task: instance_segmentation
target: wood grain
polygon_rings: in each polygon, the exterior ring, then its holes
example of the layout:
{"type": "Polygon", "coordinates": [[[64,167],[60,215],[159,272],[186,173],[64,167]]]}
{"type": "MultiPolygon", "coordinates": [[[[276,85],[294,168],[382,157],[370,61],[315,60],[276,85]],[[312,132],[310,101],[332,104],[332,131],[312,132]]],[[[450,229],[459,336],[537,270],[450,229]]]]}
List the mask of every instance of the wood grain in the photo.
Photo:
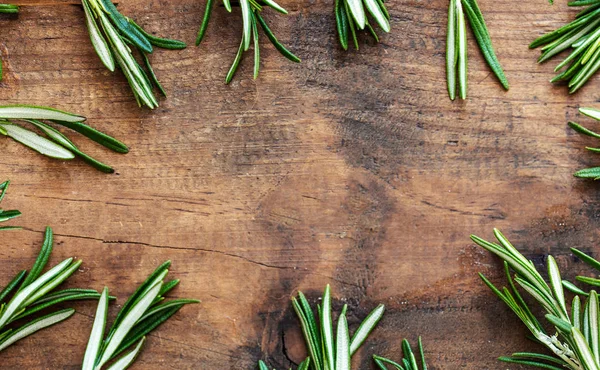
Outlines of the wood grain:
{"type": "MultiPolygon", "coordinates": [[[[68,285],[100,289],[107,284],[120,301],[111,308],[112,315],[147,274],[165,259],[173,260],[172,276],[183,281],[172,296],[200,298],[203,304],[186,308],[152,334],[134,369],[251,369],[261,358],[282,369],[302,360],[305,352],[289,299],[299,288],[315,301],[326,283],[332,283],[336,309],[347,301],[353,327],[378,303],[386,303],[388,312],[369,342],[355,358],[356,369],[370,368],[370,354],[400,358],[400,339],[423,337],[431,369],[518,369],[497,363],[496,357],[535,346],[524,341],[525,330],[476,277],[479,270],[500,283],[499,262],[471,244],[469,233],[491,238],[492,227],[500,227],[540,268],[550,252],[571,275],[584,268],[567,251],[572,245],[597,254],[600,222],[597,185],[572,179],[572,171],[599,162],[582,148],[592,143],[567,129],[566,120],[577,118],[578,105],[598,105],[600,80],[595,78],[575,96],[567,96],[566,88],[549,84],[555,62],[536,65],[537,52],[526,49],[531,39],[571,19],[576,12],[562,4],[548,5],[543,1],[511,2],[480,1],[499,58],[512,85],[505,94],[485,64],[469,32],[469,99],[450,103],[446,95],[444,63],[446,1],[401,0],[389,2],[393,31],[377,45],[362,35],[360,51],[342,52],[336,43],[331,1],[280,2],[291,11],[288,17],[272,13],[267,17],[279,38],[304,60],[299,66],[288,62],[263,40],[261,77],[252,81],[252,58],[246,57],[232,85],[222,84],[239,42],[241,17],[216,9],[203,45],[179,52],[157,50],[151,60],[169,95],[154,112],[138,108],[122,75],[109,73],[94,54],[85,28],[82,9],[68,1],[21,1],[24,6],[19,17],[0,17],[0,46],[6,76],[0,85],[1,104],[20,103],[48,105],[86,115],[91,124],[127,142],[133,151],[120,156],[74,137],[88,153],[117,167],[117,174],[106,176],[77,161],[66,163],[48,160],[8,140],[1,140],[0,179],[9,178],[14,182],[3,207],[20,209],[25,230],[0,235],[0,282],[7,282],[14,272],[33,264],[46,224],[54,227],[57,243],[52,263],[72,255],[84,259],[84,266],[68,285]]],[[[8,369],[78,369],[94,314],[94,303],[81,303],[75,317],[53,329],[27,339],[3,352],[0,367],[8,369]]],[[[193,43],[205,6],[201,0],[131,0],[119,7],[151,32],[193,43]]]]}

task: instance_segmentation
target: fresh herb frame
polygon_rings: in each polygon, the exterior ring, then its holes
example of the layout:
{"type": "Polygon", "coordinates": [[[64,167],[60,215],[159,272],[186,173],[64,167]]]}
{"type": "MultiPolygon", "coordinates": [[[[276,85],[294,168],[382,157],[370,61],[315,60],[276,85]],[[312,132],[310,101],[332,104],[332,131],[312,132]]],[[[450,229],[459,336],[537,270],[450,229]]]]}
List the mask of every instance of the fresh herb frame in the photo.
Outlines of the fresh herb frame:
{"type": "MultiPolygon", "coordinates": [[[[258,77],[260,69],[260,49],[258,24],[270,41],[281,54],[292,62],[301,63],[300,59],[286,48],[276,37],[262,16],[262,11],[266,8],[270,8],[282,14],[288,14],[287,10],[280,6],[273,0],[264,0],[260,2],[255,0],[240,0],[239,2],[242,15],[242,36],[239,48],[225,80],[227,85],[231,82],[239,66],[244,52],[249,50],[251,43],[253,43],[254,53],[254,80],[258,77]]],[[[211,16],[213,11],[215,0],[207,0],[206,4],[205,13],[196,40],[196,46],[200,45],[206,33],[211,16]]],[[[223,4],[228,12],[232,13],[232,5],[230,0],[223,0],[223,4]]]]}
{"type": "Polygon", "coordinates": [[[466,99],[467,95],[467,41],[465,15],[468,20],[476,40],[486,62],[505,90],[509,90],[509,84],[507,79],[494,50],[489,32],[482,13],[476,0],[450,0],[448,12],[446,55],[446,64],[447,86],[449,96],[451,100],[455,100],[458,91],[459,98],[466,99]]]}
{"type": "Polygon", "coordinates": [[[349,40],[351,38],[356,49],[359,49],[357,34],[359,30],[367,30],[378,43],[379,38],[373,27],[369,22],[368,17],[368,13],[372,17],[377,25],[386,33],[390,31],[390,14],[385,5],[385,0],[335,0],[334,5],[334,9],[339,40],[341,45],[344,50],[348,50],[349,40]]]}
{"type": "Polygon", "coordinates": [[[128,153],[129,149],[126,145],[114,138],[94,129],[84,123],[86,117],[46,107],[22,105],[10,105],[8,106],[0,106],[0,136],[7,136],[47,157],[65,160],[70,160],[78,157],[91,166],[105,173],[113,173],[114,169],[84,153],[65,135],[49,124],[54,124],[68,128],[115,152],[122,153],[128,153]],[[23,125],[27,125],[37,130],[46,136],[41,136],[23,125]]]}
{"type": "MultiPolygon", "coordinates": [[[[331,289],[327,284],[322,299],[322,304],[317,305],[317,320],[308,301],[303,293],[299,292],[297,297],[292,297],[292,305],[299,319],[307,348],[309,356],[297,369],[302,370],[310,368],[316,370],[334,369],[339,370],[350,370],[351,358],[362,345],[381,319],[385,310],[384,305],[379,305],[365,318],[354,334],[350,336],[347,319],[346,320],[347,305],[344,306],[339,316],[334,335],[334,323],[332,317],[332,310],[331,289]]],[[[262,370],[268,367],[261,361],[258,366],[262,370]]]]}
{"type": "MultiPolygon", "coordinates": [[[[15,5],[7,4],[0,4],[0,13],[7,14],[15,14],[19,12],[19,7],[15,5]]],[[[0,60],[0,80],[2,80],[3,76],[3,64],[1,58],[0,60]]]]}
{"type": "MultiPolygon", "coordinates": [[[[6,222],[15,218],[21,216],[21,212],[17,210],[4,210],[0,207],[0,223],[6,222]]],[[[8,180],[0,184],[0,204],[5,196],[9,186],[10,182],[8,180]]],[[[0,231],[6,230],[10,230],[19,229],[19,227],[13,226],[0,226],[0,231]]]]}
{"type": "Polygon", "coordinates": [[[121,309],[108,332],[108,336],[104,335],[107,321],[109,296],[108,288],[104,288],[98,306],[83,361],[82,370],[102,370],[107,364],[109,370],[116,370],[125,369],[131,365],[142,350],[146,335],[170,318],[185,305],[200,302],[193,299],[179,299],[164,301],[166,294],[179,284],[179,280],[164,281],[168,273],[171,262],[167,261],[158,267],[137,289],[129,298],[121,309]],[[124,352],[133,347],[130,352],[119,357],[124,352]]]}
{"type": "Polygon", "coordinates": [[[181,41],[157,37],[147,32],[131,19],[121,14],[110,0],[82,0],[86,21],[92,44],[104,65],[113,73],[117,65],[124,74],[140,107],[144,105],[151,109],[157,108],[159,104],[154,92],[154,86],[166,97],[166,92],[160,83],[151,65],[148,55],[153,52],[153,47],[168,49],[186,49],[186,44],[181,41]],[[133,54],[132,49],[137,50],[140,54],[147,71],[139,64],[133,54]]]}
{"type": "Polygon", "coordinates": [[[427,370],[427,366],[421,337],[419,337],[418,341],[419,361],[417,358],[411,347],[409,342],[405,339],[402,342],[402,348],[404,356],[399,364],[389,359],[380,356],[374,355],[373,358],[377,366],[381,370],[388,370],[391,368],[397,370],[427,370]],[[420,361],[420,367],[418,366],[420,361]]]}
{"type": "Polygon", "coordinates": [[[71,308],[58,310],[41,317],[32,318],[32,316],[64,302],[84,300],[96,300],[100,298],[100,294],[96,290],[86,289],[73,289],[55,290],[59,286],[78,270],[83,261],[68,258],[43,274],[42,273],[49,260],[53,247],[53,233],[51,228],[47,228],[43,244],[39,256],[30,271],[20,271],[0,293],[0,352],[20,340],[36,332],[65,320],[72,316],[76,311],[71,308]]]}
{"type": "Polygon", "coordinates": [[[536,39],[529,45],[531,49],[541,47],[542,54],[538,59],[538,63],[542,63],[566,50],[570,50],[570,54],[555,67],[554,71],[558,73],[550,82],[566,81],[571,95],[580,89],[600,68],[600,0],[578,0],[569,2],[568,6],[588,6],[578,13],[573,21],[536,39]]]}
{"type": "MultiPolygon", "coordinates": [[[[598,180],[600,179],[600,167],[593,167],[580,170],[574,173],[574,176],[580,178],[598,180]]],[[[600,139],[600,134],[597,133],[589,129],[584,127],[576,122],[571,121],[567,123],[571,128],[580,133],[584,135],[594,137],[592,138],[600,139]]],[[[584,115],[594,119],[598,121],[600,120],[600,110],[593,108],[579,108],[579,112],[584,115]]],[[[586,149],[594,153],[600,153],[600,148],[592,147],[586,147],[586,149]]]]}
{"type": "MultiPolygon", "coordinates": [[[[474,242],[502,259],[509,288],[499,289],[484,276],[479,274],[486,285],[511,309],[530,331],[535,341],[545,346],[552,354],[521,352],[498,358],[503,362],[526,365],[553,370],[569,369],[574,370],[600,370],[600,351],[599,344],[600,330],[599,321],[600,305],[597,292],[593,290],[586,292],[570,282],[562,279],[557,263],[552,256],[548,256],[547,264],[549,284],[538,271],[532,262],[526,259],[507,239],[498,229],[493,230],[498,243],[489,242],[476,236],[470,236],[474,242]],[[554,328],[555,334],[549,333],[535,315],[522,296],[517,286],[532,296],[546,313],[545,318],[548,324],[554,328]],[[565,288],[575,294],[569,306],[565,297],[565,288]],[[510,276],[514,273],[515,277],[510,276]]],[[[577,249],[572,249],[573,253],[587,264],[600,271],[600,263],[577,249]]],[[[578,276],[576,280],[595,286],[600,286],[600,279],[578,276]]]]}

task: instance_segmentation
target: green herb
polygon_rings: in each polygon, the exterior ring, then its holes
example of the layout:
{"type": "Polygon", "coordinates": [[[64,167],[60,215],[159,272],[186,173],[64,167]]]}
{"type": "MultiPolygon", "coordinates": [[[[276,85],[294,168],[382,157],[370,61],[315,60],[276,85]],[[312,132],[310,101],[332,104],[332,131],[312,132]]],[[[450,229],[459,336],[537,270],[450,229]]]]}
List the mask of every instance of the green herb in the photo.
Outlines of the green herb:
{"type": "MultiPolygon", "coordinates": [[[[575,177],[591,179],[597,180],[600,179],[600,167],[594,167],[580,170],[574,173],[575,177]]],[[[571,121],[567,123],[570,127],[579,133],[599,139],[600,139],[600,134],[597,133],[580,125],[580,124],[571,121]]],[[[596,120],[600,120],[600,110],[592,108],[579,108],[579,112],[584,115],[596,120]]],[[[585,147],[590,151],[596,153],[600,153],[600,148],[590,147],[585,147]]]]}
{"type": "Polygon", "coordinates": [[[447,29],[446,63],[447,86],[450,99],[453,100],[456,98],[456,92],[458,87],[458,94],[461,99],[466,99],[467,93],[467,47],[465,13],[480,49],[487,63],[500,82],[504,89],[509,90],[509,84],[493,48],[490,35],[481,11],[476,0],[450,0],[447,29]]]}
{"type": "Polygon", "coordinates": [[[67,127],[112,150],[121,153],[127,153],[129,150],[125,144],[83,123],[86,118],[78,115],[46,107],[19,105],[11,106],[0,106],[0,136],[7,136],[24,145],[46,156],[63,160],[71,160],[77,156],[90,165],[99,170],[106,173],[113,173],[114,169],[82,152],[68,137],[47,123],[67,127]],[[46,137],[39,135],[32,130],[23,126],[24,124],[36,129],[46,137]]]}
{"type": "MultiPolygon", "coordinates": [[[[17,217],[21,216],[21,212],[17,210],[4,210],[0,207],[0,223],[13,219],[17,217]]],[[[6,181],[0,184],[0,203],[1,203],[5,195],[9,185],[10,181],[6,181]]],[[[0,231],[4,230],[8,230],[19,229],[19,227],[11,226],[0,226],[0,231]]]]}
{"type": "Polygon", "coordinates": [[[166,321],[185,305],[200,302],[192,299],[179,299],[163,302],[166,294],[178,284],[179,280],[164,282],[171,262],[167,261],[158,267],[125,303],[116,318],[106,337],[104,335],[108,312],[108,288],[104,288],[99,303],[83,362],[82,370],[100,370],[111,361],[114,362],[107,368],[111,370],[124,369],[130,366],[140,352],[147,334],[166,321]],[[133,347],[131,351],[117,359],[120,354],[133,347]]]}
{"type": "MultiPolygon", "coordinates": [[[[260,66],[260,57],[258,23],[269,40],[282,55],[294,62],[299,63],[300,59],[292,53],[282,44],[278,40],[267,24],[261,14],[265,7],[271,8],[283,14],[287,14],[287,11],[272,0],[263,0],[260,4],[255,0],[241,0],[239,2],[242,15],[242,36],[240,45],[231,67],[226,77],[226,84],[230,83],[234,76],[241,61],[243,53],[250,48],[251,41],[253,41],[254,51],[254,80],[258,77],[260,66]]],[[[213,9],[214,4],[214,0],[207,0],[204,17],[197,37],[196,44],[198,46],[204,38],[213,9]]],[[[223,0],[226,10],[231,13],[232,9],[229,0],[223,0]]]]}
{"type": "Polygon", "coordinates": [[[184,49],[187,45],[180,41],[156,37],[148,33],[131,19],[122,15],[110,0],[82,0],[91,41],[98,55],[105,66],[112,72],[119,66],[127,79],[139,106],[144,105],[152,109],[158,107],[158,102],[153,91],[153,87],[157,87],[164,95],[164,90],[158,81],[146,56],[153,52],[153,46],[168,49],[184,49]],[[131,47],[137,50],[146,63],[147,72],[142,68],[134,56],[131,47]]]}
{"type": "Polygon", "coordinates": [[[82,261],[71,258],[65,260],[43,274],[42,273],[49,259],[53,246],[53,234],[51,228],[46,228],[45,237],[40,254],[29,273],[25,270],[18,273],[13,279],[0,293],[0,351],[20,340],[40,330],[65,320],[74,314],[75,309],[62,309],[32,320],[31,315],[68,301],[99,299],[101,295],[94,290],[82,289],[54,290],[80,268],[82,261]]]}
{"type": "MultiPolygon", "coordinates": [[[[546,347],[553,355],[524,352],[516,353],[509,357],[500,357],[501,361],[510,363],[528,365],[546,369],[596,370],[600,368],[600,356],[599,341],[600,329],[598,321],[600,307],[596,291],[591,290],[588,297],[575,295],[570,305],[567,305],[564,292],[565,287],[569,289],[575,285],[563,281],[556,261],[552,256],[548,256],[547,266],[549,284],[537,270],[532,262],[526,259],[506,238],[501,232],[495,229],[494,233],[499,244],[488,242],[476,236],[471,237],[475,243],[503,259],[509,288],[499,289],[480,273],[480,276],[486,285],[513,311],[532,333],[535,340],[546,347]],[[554,334],[547,332],[523,298],[517,286],[532,296],[546,313],[545,318],[548,324],[556,330],[554,334]],[[514,271],[515,277],[510,276],[514,271]]],[[[573,248],[574,253],[587,263],[599,269],[599,262],[573,248]]],[[[578,277],[578,280],[586,282],[588,278],[578,277]]],[[[589,279],[592,283],[598,279],[589,279]]],[[[576,288],[575,293],[582,290],[576,288]]]]}
{"type": "Polygon", "coordinates": [[[334,7],[338,35],[340,43],[344,50],[348,49],[349,36],[351,35],[356,49],[359,49],[356,35],[358,30],[363,30],[366,28],[378,43],[379,39],[368,19],[367,14],[370,14],[375,21],[384,32],[390,32],[390,15],[384,4],[384,0],[335,0],[334,7]]]}
{"type": "Polygon", "coordinates": [[[538,60],[539,64],[566,50],[570,50],[569,56],[556,66],[555,72],[562,71],[551,80],[551,82],[568,81],[569,93],[573,93],[580,89],[596,72],[600,67],[600,1],[596,0],[570,1],[568,6],[589,6],[575,16],[573,21],[534,40],[529,47],[534,48],[541,47],[542,53],[538,60]]]}
{"type": "MultiPolygon", "coordinates": [[[[315,370],[335,369],[340,370],[350,370],[351,358],[364,342],[382,317],[385,309],[383,305],[379,305],[366,317],[354,334],[350,336],[346,317],[347,305],[344,306],[338,319],[335,331],[332,316],[332,306],[330,286],[326,286],[322,300],[322,305],[317,305],[318,321],[308,301],[302,292],[298,292],[298,298],[292,298],[293,307],[299,319],[304,336],[309,356],[297,369],[307,369],[309,365],[315,370]]],[[[258,364],[261,370],[267,368],[262,361],[258,364]]]]}
{"type": "MultiPolygon", "coordinates": [[[[404,355],[402,359],[401,364],[388,359],[383,357],[374,355],[373,358],[376,364],[380,370],[388,370],[390,367],[397,370],[419,370],[419,367],[417,359],[408,341],[405,339],[402,343],[402,348],[404,355]]],[[[420,370],[427,370],[426,360],[425,359],[421,337],[419,337],[418,344],[420,364],[421,364],[420,370]]]]}

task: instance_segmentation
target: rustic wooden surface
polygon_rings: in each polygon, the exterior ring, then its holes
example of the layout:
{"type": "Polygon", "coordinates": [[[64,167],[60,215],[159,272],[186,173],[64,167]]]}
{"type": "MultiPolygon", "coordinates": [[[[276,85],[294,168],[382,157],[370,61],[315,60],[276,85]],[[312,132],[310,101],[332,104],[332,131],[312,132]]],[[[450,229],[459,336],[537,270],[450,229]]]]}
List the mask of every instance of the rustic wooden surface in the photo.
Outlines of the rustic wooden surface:
{"type": "MultiPolygon", "coordinates": [[[[327,282],[332,284],[337,309],[347,300],[352,326],[379,302],[387,304],[387,314],[366,346],[355,358],[356,369],[371,368],[369,356],[375,353],[399,359],[401,339],[423,335],[431,369],[519,369],[496,362],[496,357],[533,346],[522,339],[526,331],[475,276],[481,270],[500,283],[499,262],[469,242],[470,232],[490,238],[493,227],[499,227],[540,266],[551,252],[571,274],[584,268],[567,253],[572,245],[598,254],[600,211],[597,184],[573,179],[571,172],[600,161],[582,148],[593,143],[568,130],[566,120],[576,118],[578,105],[595,105],[600,96],[598,76],[575,96],[549,84],[555,61],[536,66],[537,51],[527,50],[527,44],[538,35],[570,20],[576,12],[562,3],[550,7],[544,0],[519,2],[480,0],[497,52],[511,83],[511,91],[503,92],[485,64],[469,32],[469,100],[451,103],[445,93],[444,50],[447,1],[391,0],[392,30],[377,47],[367,37],[361,38],[361,51],[342,52],[336,43],[331,0],[281,1],[291,11],[288,17],[272,13],[267,16],[280,39],[304,60],[300,66],[286,62],[263,38],[263,66],[259,80],[251,80],[252,60],[247,57],[231,86],[222,83],[238,45],[240,17],[216,9],[204,45],[180,51],[157,51],[151,59],[170,96],[154,111],[138,109],[122,75],[107,72],[89,44],[81,7],[75,1],[27,0],[19,17],[0,17],[0,47],[6,74],[0,86],[0,102],[48,105],[86,115],[91,124],[127,142],[133,150],[127,155],[114,154],[74,137],[86,151],[118,168],[116,175],[103,175],[78,161],[63,163],[44,158],[7,139],[1,141],[0,179],[11,178],[13,185],[3,207],[21,209],[25,231],[0,234],[0,281],[33,263],[46,225],[53,226],[58,238],[52,262],[71,256],[82,258],[85,264],[68,285],[100,288],[109,285],[121,304],[150,271],[166,258],[174,261],[171,275],[183,281],[172,296],[200,298],[203,304],[185,308],[151,336],[134,369],[251,369],[261,357],[282,370],[304,358],[304,348],[289,298],[299,289],[315,300],[327,282]]],[[[1,353],[1,369],[78,369],[95,308],[93,303],[81,303],[76,316],[52,330],[36,335],[1,353]]],[[[121,9],[151,31],[193,42],[204,8],[202,0],[139,0],[122,2],[121,9]]]]}

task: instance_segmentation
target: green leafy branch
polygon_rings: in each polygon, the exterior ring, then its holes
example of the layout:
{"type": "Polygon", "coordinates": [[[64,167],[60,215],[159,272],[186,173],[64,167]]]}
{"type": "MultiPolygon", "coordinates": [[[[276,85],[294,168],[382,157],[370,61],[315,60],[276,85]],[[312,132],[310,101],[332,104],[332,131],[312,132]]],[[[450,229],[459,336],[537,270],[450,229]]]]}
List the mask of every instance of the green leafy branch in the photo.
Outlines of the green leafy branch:
{"type": "Polygon", "coordinates": [[[450,99],[455,100],[458,89],[458,96],[462,99],[466,99],[467,95],[467,43],[465,13],[469,22],[480,49],[487,63],[500,82],[505,90],[509,90],[509,84],[492,45],[491,38],[481,11],[476,0],[450,0],[448,13],[446,61],[447,86],[450,99]]]}
{"type": "Polygon", "coordinates": [[[40,254],[29,272],[25,270],[18,273],[0,293],[0,352],[16,342],[36,332],[65,320],[74,314],[75,310],[70,308],[58,310],[44,316],[32,319],[33,315],[39,312],[68,301],[99,299],[100,295],[97,291],[88,289],[76,289],[54,290],[77,271],[83,261],[70,258],[66,259],[43,274],[42,273],[50,257],[53,247],[53,236],[52,229],[47,228],[40,254]]]}
{"type": "MultiPolygon", "coordinates": [[[[17,217],[21,216],[21,212],[17,210],[4,210],[0,207],[0,223],[8,221],[17,217]]],[[[1,203],[8,189],[10,181],[6,181],[0,184],[0,203],[1,203]]],[[[0,226],[0,231],[4,230],[8,230],[19,229],[19,227],[11,226],[0,226]]]]}
{"type": "MultiPolygon", "coordinates": [[[[380,305],[367,316],[352,336],[350,336],[346,314],[348,305],[344,306],[338,318],[337,325],[335,325],[332,316],[332,304],[330,286],[326,286],[322,299],[322,304],[317,304],[318,321],[308,301],[302,292],[298,292],[298,298],[292,298],[293,307],[299,319],[308,351],[309,357],[299,366],[298,370],[306,370],[310,367],[315,370],[350,370],[352,357],[361,346],[383,316],[385,309],[384,305],[380,305]],[[334,325],[336,329],[334,335],[334,325]]],[[[261,370],[268,368],[262,361],[258,363],[261,370]]]]}
{"type": "MultiPolygon", "coordinates": [[[[574,173],[575,178],[576,177],[596,180],[600,179],[600,167],[589,168],[580,170],[574,173]]],[[[580,125],[580,124],[571,121],[567,124],[578,133],[600,139],[600,134],[597,133],[580,125]]],[[[592,108],[579,108],[579,112],[584,115],[596,120],[600,120],[600,110],[592,108]]],[[[596,153],[600,153],[600,148],[590,147],[586,147],[586,149],[592,152],[596,153]]]]}
{"type": "Polygon", "coordinates": [[[340,45],[347,51],[350,35],[356,49],[359,49],[357,34],[358,30],[362,30],[366,29],[378,43],[379,39],[374,29],[369,22],[367,14],[370,14],[382,30],[386,33],[390,31],[390,15],[384,4],[385,0],[335,0],[335,9],[336,23],[340,45]]]}
{"type": "Polygon", "coordinates": [[[164,281],[167,275],[171,262],[167,261],[158,267],[138,288],[122,307],[106,336],[104,336],[108,313],[108,303],[109,299],[108,288],[104,288],[97,309],[94,322],[83,361],[82,370],[99,370],[112,361],[108,369],[113,370],[125,369],[131,365],[141,351],[146,335],[171,317],[185,305],[200,302],[193,299],[179,299],[164,301],[166,294],[179,284],[179,280],[164,281]],[[127,350],[133,347],[131,351],[117,359],[117,357],[127,350]]]}
{"type": "Polygon", "coordinates": [[[0,106],[0,136],[7,136],[45,156],[63,160],[71,160],[77,156],[90,165],[99,170],[106,173],[113,173],[114,169],[84,153],[65,135],[49,124],[50,123],[62,126],[77,132],[105,147],[119,153],[126,153],[130,150],[125,144],[83,123],[87,119],[82,116],[46,107],[19,105],[0,106]],[[22,125],[27,124],[45,135],[45,138],[22,125]]]}
{"type": "Polygon", "coordinates": [[[600,0],[579,0],[569,2],[568,6],[589,6],[576,15],[575,20],[534,40],[529,47],[534,48],[541,47],[542,54],[538,59],[538,63],[542,63],[566,50],[570,50],[570,55],[557,65],[553,71],[558,72],[562,70],[550,82],[568,81],[569,93],[573,93],[580,89],[600,68],[600,0]]]}
{"type": "MultiPolygon", "coordinates": [[[[231,67],[226,77],[226,84],[230,83],[234,76],[241,61],[244,52],[249,50],[251,44],[253,41],[254,53],[254,80],[258,77],[260,69],[260,51],[258,25],[259,25],[269,40],[282,55],[293,62],[299,63],[300,59],[291,52],[281,43],[278,40],[262,16],[262,11],[266,8],[271,8],[283,14],[288,14],[288,12],[273,0],[240,0],[239,2],[242,15],[242,37],[240,45],[231,67]]],[[[201,26],[197,36],[196,45],[198,46],[204,38],[213,9],[215,0],[207,0],[205,12],[201,26]]],[[[230,0],[223,0],[223,4],[228,12],[232,13],[232,8],[230,0]]]]}
{"type": "MultiPolygon", "coordinates": [[[[380,370],[389,370],[390,367],[397,370],[419,370],[419,367],[417,359],[408,341],[405,338],[402,342],[402,348],[404,356],[401,361],[401,364],[380,356],[374,355],[373,358],[376,364],[380,370]]],[[[427,370],[427,366],[424,353],[421,337],[419,337],[418,342],[419,357],[421,366],[420,370],[427,370]]]]}
{"type": "MultiPolygon", "coordinates": [[[[509,357],[500,357],[501,361],[553,370],[567,369],[576,370],[600,370],[600,347],[599,343],[600,331],[599,321],[600,307],[597,293],[592,289],[588,294],[568,281],[563,281],[556,261],[552,256],[548,256],[547,266],[549,284],[537,270],[533,263],[525,258],[506,238],[499,230],[495,229],[494,233],[499,244],[486,241],[476,236],[471,237],[474,242],[502,259],[509,288],[504,287],[500,289],[495,286],[484,276],[479,274],[483,281],[517,316],[525,325],[532,334],[535,340],[546,347],[553,355],[537,353],[519,352],[509,357]],[[555,334],[548,333],[519,292],[518,285],[537,302],[546,313],[545,318],[548,324],[554,327],[555,334]],[[564,287],[576,294],[569,306],[567,304],[564,287]]],[[[577,249],[571,250],[586,263],[600,270],[600,263],[577,249]]],[[[577,280],[599,286],[600,280],[578,276],[577,280]]]]}
{"type": "Polygon", "coordinates": [[[144,105],[151,109],[158,107],[158,101],[154,94],[153,88],[156,87],[166,97],[166,93],[155,74],[147,55],[153,52],[153,46],[166,49],[184,49],[187,45],[180,41],[162,38],[151,35],[131,19],[122,15],[110,0],[82,0],[84,10],[91,41],[98,55],[105,66],[113,73],[117,65],[123,72],[131,88],[139,106],[144,105]],[[146,67],[147,71],[143,69],[132,53],[132,47],[138,51],[146,67]]]}

